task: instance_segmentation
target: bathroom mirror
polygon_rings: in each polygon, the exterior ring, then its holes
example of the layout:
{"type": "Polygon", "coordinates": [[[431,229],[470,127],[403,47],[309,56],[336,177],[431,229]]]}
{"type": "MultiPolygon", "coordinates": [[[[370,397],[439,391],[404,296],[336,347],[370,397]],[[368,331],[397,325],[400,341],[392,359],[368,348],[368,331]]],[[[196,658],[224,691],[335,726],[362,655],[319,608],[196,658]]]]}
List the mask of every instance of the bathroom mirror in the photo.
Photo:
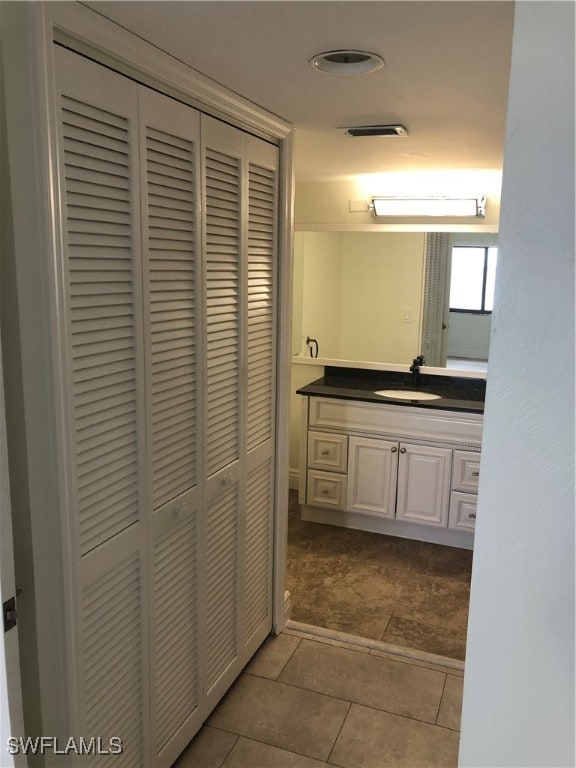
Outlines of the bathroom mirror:
{"type": "MultiPolygon", "coordinates": [[[[449,311],[452,247],[496,248],[498,235],[474,232],[441,234],[418,232],[296,231],[295,236],[294,259],[293,356],[300,359],[316,357],[324,364],[328,361],[406,365],[427,348],[431,326],[439,328],[433,354],[426,364],[466,371],[485,371],[488,353],[491,313],[449,311]]],[[[471,263],[470,270],[465,269],[464,281],[477,279],[471,263]]]]}

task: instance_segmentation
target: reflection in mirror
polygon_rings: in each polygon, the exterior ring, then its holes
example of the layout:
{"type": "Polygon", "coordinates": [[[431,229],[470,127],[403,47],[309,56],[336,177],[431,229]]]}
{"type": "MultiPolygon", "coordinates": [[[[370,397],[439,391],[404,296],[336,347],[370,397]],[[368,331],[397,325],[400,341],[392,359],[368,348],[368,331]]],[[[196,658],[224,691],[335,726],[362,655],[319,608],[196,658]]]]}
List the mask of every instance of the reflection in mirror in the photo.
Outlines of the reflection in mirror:
{"type": "MultiPolygon", "coordinates": [[[[408,365],[416,355],[424,353],[427,365],[467,370],[486,370],[491,316],[489,312],[467,311],[449,311],[452,248],[472,246],[493,256],[498,241],[495,233],[349,232],[296,232],[294,255],[293,355],[308,358],[317,352],[306,341],[312,339],[317,342],[319,359],[399,365],[408,365]]],[[[466,262],[462,261],[463,249],[460,253],[459,282],[466,273],[466,262]]],[[[475,273],[470,260],[469,281],[473,282],[475,273]]]]}

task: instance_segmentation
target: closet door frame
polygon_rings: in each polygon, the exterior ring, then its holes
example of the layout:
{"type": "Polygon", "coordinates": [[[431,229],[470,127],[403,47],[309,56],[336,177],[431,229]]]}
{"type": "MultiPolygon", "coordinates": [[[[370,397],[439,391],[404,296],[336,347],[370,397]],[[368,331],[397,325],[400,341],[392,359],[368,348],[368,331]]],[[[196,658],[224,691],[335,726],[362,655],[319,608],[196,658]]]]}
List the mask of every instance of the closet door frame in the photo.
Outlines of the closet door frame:
{"type": "MultiPolygon", "coordinates": [[[[61,522],[62,494],[69,480],[62,448],[66,443],[62,418],[66,392],[59,370],[66,364],[60,339],[63,319],[51,297],[58,296],[57,266],[62,239],[56,158],[53,42],[60,43],[189,105],[278,144],[280,151],[277,360],[273,617],[274,631],[281,631],[287,618],[288,602],[284,580],[286,548],[288,479],[288,425],[291,351],[290,345],[293,203],[293,140],[290,125],[229,91],[90,10],[75,3],[19,4],[3,6],[1,30],[7,121],[8,156],[13,177],[11,191],[14,222],[14,255],[10,286],[16,294],[18,317],[8,331],[17,337],[14,359],[21,367],[20,405],[9,429],[21,428],[26,451],[16,460],[16,472],[21,473],[20,491],[25,508],[17,535],[24,537],[35,572],[25,584],[19,614],[22,628],[27,630],[27,644],[35,648],[24,685],[37,687],[38,707],[26,716],[39,732],[67,738],[73,718],[73,686],[62,696],[62,679],[68,679],[66,633],[75,586],[64,556],[68,542],[61,522]]],[[[46,765],[54,764],[54,756],[47,756],[46,765]]]]}

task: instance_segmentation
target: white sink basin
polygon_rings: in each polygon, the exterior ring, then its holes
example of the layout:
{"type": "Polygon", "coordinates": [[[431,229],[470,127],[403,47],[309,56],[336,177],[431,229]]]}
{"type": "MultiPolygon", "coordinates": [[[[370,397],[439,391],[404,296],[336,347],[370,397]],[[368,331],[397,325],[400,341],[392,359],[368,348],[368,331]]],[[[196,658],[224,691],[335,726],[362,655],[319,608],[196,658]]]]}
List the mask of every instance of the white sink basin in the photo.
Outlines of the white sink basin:
{"type": "Polygon", "coordinates": [[[374,392],[374,394],[390,398],[405,400],[430,400],[441,399],[442,396],[426,392],[399,390],[380,390],[374,392]]]}

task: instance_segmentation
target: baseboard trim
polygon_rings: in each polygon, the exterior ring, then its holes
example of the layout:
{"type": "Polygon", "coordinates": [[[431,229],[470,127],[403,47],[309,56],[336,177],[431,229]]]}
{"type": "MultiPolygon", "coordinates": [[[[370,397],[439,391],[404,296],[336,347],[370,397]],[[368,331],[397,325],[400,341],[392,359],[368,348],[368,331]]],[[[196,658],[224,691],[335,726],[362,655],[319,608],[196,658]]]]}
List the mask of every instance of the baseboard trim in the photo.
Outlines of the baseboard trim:
{"type": "Polygon", "coordinates": [[[279,622],[273,626],[273,634],[277,635],[286,629],[288,624],[290,621],[291,610],[292,608],[290,596],[291,594],[287,589],[284,593],[284,597],[283,601],[281,618],[279,622]]]}
{"type": "Polygon", "coordinates": [[[289,469],[289,488],[293,490],[299,490],[299,480],[300,474],[298,469],[289,469]]]}
{"type": "Polygon", "coordinates": [[[385,642],[362,637],[338,631],[289,620],[286,625],[285,630],[303,635],[319,641],[334,641],[348,645],[358,646],[390,656],[397,657],[400,661],[420,663],[440,667],[448,671],[463,674],[465,665],[463,661],[427,652],[395,645],[385,642]]]}

